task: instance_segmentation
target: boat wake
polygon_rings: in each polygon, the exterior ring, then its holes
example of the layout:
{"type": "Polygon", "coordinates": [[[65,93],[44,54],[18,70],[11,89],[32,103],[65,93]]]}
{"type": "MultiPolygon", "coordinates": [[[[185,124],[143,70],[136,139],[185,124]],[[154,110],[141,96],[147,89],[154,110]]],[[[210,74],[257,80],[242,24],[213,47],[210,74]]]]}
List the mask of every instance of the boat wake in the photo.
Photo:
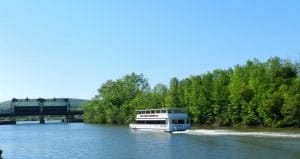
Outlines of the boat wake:
{"type": "Polygon", "coordinates": [[[186,134],[204,136],[246,136],[263,137],[276,137],[295,138],[300,138],[300,133],[295,133],[277,132],[243,132],[228,130],[212,130],[198,129],[196,130],[190,130],[174,132],[171,133],[178,134],[186,134]]]}

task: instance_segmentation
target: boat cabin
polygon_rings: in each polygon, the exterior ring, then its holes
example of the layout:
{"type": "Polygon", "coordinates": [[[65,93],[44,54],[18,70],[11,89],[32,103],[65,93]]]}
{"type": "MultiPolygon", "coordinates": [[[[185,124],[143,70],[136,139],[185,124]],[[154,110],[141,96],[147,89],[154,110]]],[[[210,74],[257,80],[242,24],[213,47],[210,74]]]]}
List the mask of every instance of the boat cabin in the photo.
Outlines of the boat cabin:
{"type": "Polygon", "coordinates": [[[154,109],[136,110],[136,116],[135,123],[129,124],[130,128],[137,129],[144,129],[161,130],[169,132],[186,130],[190,127],[190,123],[188,117],[186,109],[180,108],[163,108],[161,109],[154,109]]]}

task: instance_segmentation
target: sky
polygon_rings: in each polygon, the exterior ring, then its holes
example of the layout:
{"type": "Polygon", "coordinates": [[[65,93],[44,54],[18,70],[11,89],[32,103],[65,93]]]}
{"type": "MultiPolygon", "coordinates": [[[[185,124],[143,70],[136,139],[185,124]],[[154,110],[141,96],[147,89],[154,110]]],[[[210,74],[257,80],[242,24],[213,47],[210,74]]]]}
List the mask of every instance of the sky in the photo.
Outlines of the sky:
{"type": "Polygon", "coordinates": [[[236,65],[245,63],[249,59],[256,58],[263,61],[275,56],[300,62],[300,1],[254,0],[210,0],[204,1],[198,0],[73,0],[9,0],[0,2],[0,101],[9,100],[14,97],[19,98],[36,98],[69,97],[89,99],[95,96],[99,87],[107,80],[120,78],[133,72],[144,75],[152,86],[159,83],[168,84],[171,77],[185,78],[191,75],[199,75],[215,69],[227,69],[236,65]]]}

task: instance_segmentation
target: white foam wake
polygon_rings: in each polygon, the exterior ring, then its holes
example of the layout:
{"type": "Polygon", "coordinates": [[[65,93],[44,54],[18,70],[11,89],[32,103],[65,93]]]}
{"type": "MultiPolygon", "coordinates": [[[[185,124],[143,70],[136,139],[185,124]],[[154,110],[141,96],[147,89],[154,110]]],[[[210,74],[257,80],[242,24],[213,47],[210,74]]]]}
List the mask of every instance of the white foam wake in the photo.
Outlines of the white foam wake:
{"type": "Polygon", "coordinates": [[[198,129],[196,130],[189,130],[177,132],[173,132],[173,133],[178,134],[189,134],[193,135],[210,136],[249,136],[266,137],[283,137],[296,138],[300,138],[300,133],[295,133],[277,132],[243,132],[228,130],[212,130],[202,129],[198,129]]]}

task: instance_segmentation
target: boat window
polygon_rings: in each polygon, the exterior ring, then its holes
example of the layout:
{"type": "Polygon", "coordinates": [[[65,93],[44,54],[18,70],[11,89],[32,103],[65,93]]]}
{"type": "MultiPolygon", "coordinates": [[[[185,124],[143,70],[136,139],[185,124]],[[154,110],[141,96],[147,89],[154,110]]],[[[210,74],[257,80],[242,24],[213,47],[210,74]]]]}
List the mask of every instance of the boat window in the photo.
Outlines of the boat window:
{"type": "Polygon", "coordinates": [[[142,111],[141,114],[145,114],[145,111],[142,111]]]}
{"type": "Polygon", "coordinates": [[[149,109],[147,112],[146,110],[146,114],[150,114],[150,113],[149,109]]]}
{"type": "Polygon", "coordinates": [[[151,114],[154,114],[156,112],[153,110],[151,110],[151,114]]]}
{"type": "Polygon", "coordinates": [[[176,120],[178,119],[173,119],[172,122],[172,124],[184,124],[185,123],[184,119],[180,119],[176,120]]]}
{"type": "Polygon", "coordinates": [[[160,113],[160,110],[156,110],[156,113],[160,113]]]}
{"type": "Polygon", "coordinates": [[[166,120],[137,120],[136,123],[139,124],[166,124],[166,120]]]}
{"type": "Polygon", "coordinates": [[[161,110],[161,113],[166,113],[166,110],[161,110]]]}
{"type": "Polygon", "coordinates": [[[185,123],[183,119],[179,119],[181,120],[178,120],[178,124],[184,124],[185,123]]]}

